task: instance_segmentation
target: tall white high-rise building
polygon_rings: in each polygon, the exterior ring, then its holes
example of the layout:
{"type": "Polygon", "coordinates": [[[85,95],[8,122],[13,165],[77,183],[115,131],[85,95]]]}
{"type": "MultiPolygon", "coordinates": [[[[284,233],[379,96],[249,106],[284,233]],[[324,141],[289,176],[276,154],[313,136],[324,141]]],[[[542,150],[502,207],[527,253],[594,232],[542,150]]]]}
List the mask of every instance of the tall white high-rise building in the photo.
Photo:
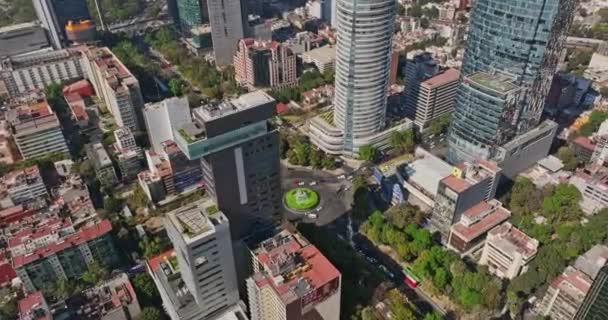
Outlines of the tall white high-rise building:
{"type": "Polygon", "coordinates": [[[217,66],[223,66],[230,65],[237,48],[238,41],[244,37],[243,14],[240,0],[207,0],[209,17],[215,61],[217,66]]]}
{"type": "Polygon", "coordinates": [[[175,289],[173,285],[167,285],[157,278],[161,292],[165,306],[172,319],[213,319],[239,305],[239,297],[233,252],[228,219],[217,207],[216,203],[209,199],[204,199],[179,208],[167,214],[165,225],[169,237],[173,245],[181,280],[182,287],[177,291],[175,300],[171,293],[175,289]],[[188,304],[183,298],[186,293],[192,298],[188,304]]]}
{"type": "Polygon", "coordinates": [[[335,90],[333,115],[325,115],[325,125],[320,118],[311,120],[311,141],[328,153],[351,155],[356,155],[360,146],[372,145],[378,148],[385,148],[390,131],[404,129],[391,124],[390,130],[386,130],[386,103],[389,78],[391,47],[395,15],[395,0],[338,0],[336,6],[337,36],[335,72],[335,90]]]}
{"type": "Polygon", "coordinates": [[[163,142],[174,139],[173,135],[174,129],[178,129],[191,122],[192,120],[187,97],[172,97],[156,103],[150,103],[146,104],[143,113],[147,132],[152,149],[156,152],[161,152],[163,149],[163,142]]]}

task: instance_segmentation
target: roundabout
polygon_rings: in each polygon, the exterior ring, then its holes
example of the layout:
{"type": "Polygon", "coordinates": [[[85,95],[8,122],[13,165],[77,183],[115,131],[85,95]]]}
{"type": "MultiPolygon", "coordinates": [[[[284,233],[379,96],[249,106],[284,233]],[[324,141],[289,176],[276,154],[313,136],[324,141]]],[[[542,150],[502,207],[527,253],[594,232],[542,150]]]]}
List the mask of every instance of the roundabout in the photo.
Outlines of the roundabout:
{"type": "Polygon", "coordinates": [[[304,213],[312,210],[318,206],[320,201],[319,194],[315,191],[311,189],[307,188],[295,188],[285,193],[283,200],[285,206],[288,210],[304,213]]]}

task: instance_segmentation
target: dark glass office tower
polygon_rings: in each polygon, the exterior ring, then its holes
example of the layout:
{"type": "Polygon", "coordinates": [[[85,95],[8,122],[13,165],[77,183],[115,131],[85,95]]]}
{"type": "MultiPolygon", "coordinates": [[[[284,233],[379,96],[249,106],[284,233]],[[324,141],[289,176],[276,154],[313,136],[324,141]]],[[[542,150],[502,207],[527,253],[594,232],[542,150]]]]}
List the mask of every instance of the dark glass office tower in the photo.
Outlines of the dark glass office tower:
{"type": "Polygon", "coordinates": [[[276,101],[263,91],[255,91],[231,100],[213,104],[209,104],[193,110],[193,122],[175,131],[175,141],[189,159],[201,159],[204,180],[208,193],[215,198],[219,207],[229,219],[232,238],[239,239],[254,237],[258,233],[270,230],[281,220],[282,197],[280,180],[279,139],[278,131],[269,124],[268,120],[276,114],[276,101]]]}
{"type": "Polygon", "coordinates": [[[573,320],[601,320],[608,319],[608,266],[604,266],[599,272],[575,316],[573,320]]]}
{"type": "MultiPolygon", "coordinates": [[[[525,133],[539,124],[542,111],[563,46],[567,30],[571,23],[575,10],[576,0],[476,0],[474,5],[461,74],[463,78],[478,72],[509,74],[513,79],[513,85],[520,87],[525,91],[520,112],[513,115],[517,129],[511,137],[496,136],[497,140],[511,139],[517,134],[525,133]]],[[[501,113],[489,114],[482,104],[471,107],[470,99],[483,100],[490,102],[492,98],[480,91],[474,94],[464,88],[467,84],[462,81],[449,135],[450,150],[448,158],[452,163],[493,154],[493,150],[503,141],[493,140],[481,140],[486,122],[498,122],[501,113]]]]}
{"type": "Polygon", "coordinates": [[[55,48],[61,48],[66,44],[65,27],[68,21],[78,21],[87,19],[91,19],[91,16],[85,0],[34,0],[33,3],[38,19],[49,34],[52,43],[55,48]]]}

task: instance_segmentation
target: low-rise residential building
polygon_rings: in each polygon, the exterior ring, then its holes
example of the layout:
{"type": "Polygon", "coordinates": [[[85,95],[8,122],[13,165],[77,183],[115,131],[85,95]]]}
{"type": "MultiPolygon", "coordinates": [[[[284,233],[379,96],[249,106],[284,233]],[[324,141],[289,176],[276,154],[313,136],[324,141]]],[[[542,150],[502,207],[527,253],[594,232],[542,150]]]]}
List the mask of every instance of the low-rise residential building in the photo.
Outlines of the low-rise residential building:
{"type": "Polygon", "coordinates": [[[583,136],[578,136],[572,141],[571,145],[575,153],[577,159],[581,162],[587,164],[591,161],[592,156],[594,153],[596,146],[592,140],[587,137],[583,136]]]}
{"type": "Polygon", "coordinates": [[[80,48],[67,49],[38,52],[17,56],[9,57],[0,61],[0,82],[3,82],[10,96],[15,97],[34,90],[41,90],[49,85],[78,79],[84,76],[84,72],[82,52],[80,48]]]}
{"type": "Polygon", "coordinates": [[[79,225],[88,221],[99,218],[92,202],[87,185],[82,180],[80,176],[76,175],[71,175],[59,186],[51,190],[54,202],[53,205],[60,209],[68,210],[75,225],[79,225]]]}
{"type": "Polygon", "coordinates": [[[595,145],[594,151],[591,157],[590,162],[599,166],[603,166],[608,159],[608,121],[604,121],[600,126],[597,132],[593,136],[593,141],[595,145]]]}
{"type": "Polygon", "coordinates": [[[70,116],[77,126],[82,129],[87,127],[90,125],[89,116],[87,112],[87,107],[85,99],[90,97],[94,94],[92,85],[86,80],[81,80],[63,88],[62,92],[70,110],[70,116]]]}
{"type": "Polygon", "coordinates": [[[499,201],[493,199],[489,201],[483,201],[464,211],[459,222],[451,226],[447,242],[447,247],[462,255],[467,255],[474,252],[483,246],[487,232],[505,221],[511,216],[511,212],[503,207],[499,201]]]}
{"type": "Polygon", "coordinates": [[[308,242],[302,235],[285,230],[265,241],[252,251],[253,259],[253,275],[246,280],[251,316],[251,320],[281,319],[298,320],[302,319],[336,320],[340,319],[341,274],[321,252],[313,245],[308,242]]]}
{"type": "Polygon", "coordinates": [[[87,56],[86,70],[88,78],[91,82],[98,96],[103,102],[116,121],[118,127],[126,127],[135,132],[140,129],[139,114],[144,106],[143,96],[141,94],[139,82],[117,57],[107,47],[99,48],[90,47],[86,52],[87,56]]]}
{"type": "Polygon", "coordinates": [[[564,166],[563,162],[558,158],[552,155],[550,155],[540,160],[531,168],[521,173],[521,176],[528,178],[539,188],[543,188],[547,185],[556,185],[562,183],[567,183],[572,176],[572,172],[564,170],[562,170],[564,166]]]}
{"type": "Polygon", "coordinates": [[[329,45],[322,47],[311,50],[302,54],[302,61],[305,63],[314,64],[319,72],[323,73],[326,71],[330,71],[335,68],[336,54],[336,47],[329,45]]]}
{"type": "Polygon", "coordinates": [[[604,208],[608,207],[608,170],[594,166],[593,166],[577,170],[570,180],[571,184],[577,187],[582,195],[582,199],[579,204],[584,212],[588,214],[593,214],[604,208]]]}
{"type": "Polygon", "coordinates": [[[239,41],[238,48],[234,58],[235,76],[235,80],[241,84],[251,89],[257,87],[262,88],[266,87],[273,88],[279,88],[293,86],[297,84],[296,64],[296,56],[287,45],[274,41],[257,41],[251,38],[247,38],[239,41]]]}
{"type": "Polygon", "coordinates": [[[32,253],[35,250],[53,243],[59,241],[59,239],[75,232],[74,227],[70,219],[50,218],[51,219],[42,220],[43,225],[35,226],[30,225],[21,229],[7,237],[7,248],[12,256],[20,256],[32,253]]]}
{"type": "Polygon", "coordinates": [[[591,286],[592,280],[588,276],[572,267],[568,266],[564,272],[552,281],[545,294],[538,308],[540,314],[553,320],[569,320],[573,319],[577,311],[584,299],[591,286]]]}
{"type": "Polygon", "coordinates": [[[48,193],[45,185],[40,173],[38,166],[32,166],[27,168],[11,171],[0,178],[0,199],[7,198],[10,200],[13,205],[25,204],[41,198],[48,199],[48,193]]]}
{"type": "Polygon", "coordinates": [[[54,153],[68,154],[69,150],[64,136],[61,127],[59,120],[44,97],[39,95],[35,99],[30,101],[26,104],[9,110],[7,114],[7,119],[11,133],[22,157],[27,160],[47,156],[54,153]]]}
{"type": "Polygon", "coordinates": [[[139,183],[151,202],[156,203],[165,199],[168,197],[192,190],[201,186],[203,175],[200,161],[193,160],[189,160],[173,141],[169,140],[161,143],[161,151],[146,150],[145,154],[148,170],[139,173],[138,176],[139,183]]]}
{"type": "Polygon", "coordinates": [[[515,227],[510,222],[506,222],[501,225],[496,227],[490,231],[488,233],[479,264],[488,266],[489,272],[501,278],[513,279],[515,277],[526,272],[530,263],[536,256],[539,244],[537,240],[530,237],[515,227]]]}
{"type": "Polygon", "coordinates": [[[112,226],[110,220],[104,220],[99,223],[91,226],[86,226],[55,241],[34,249],[32,252],[12,257],[13,266],[17,274],[23,283],[25,290],[31,292],[37,289],[45,288],[48,284],[49,279],[58,279],[73,280],[80,279],[82,273],[88,270],[88,265],[95,262],[110,268],[117,262],[117,254],[111,234],[112,226]]]}
{"type": "Polygon", "coordinates": [[[107,184],[111,185],[117,183],[117,177],[111,160],[107,152],[104,147],[101,143],[94,143],[85,145],[85,149],[87,156],[92,163],[93,167],[95,171],[96,177],[102,184],[107,184]]]}
{"type": "Polygon", "coordinates": [[[600,270],[608,261],[608,246],[601,244],[597,244],[575,260],[574,267],[588,276],[592,279],[595,279],[598,274],[600,270]]]}
{"type": "Polygon", "coordinates": [[[442,236],[442,241],[446,240],[451,226],[460,221],[462,214],[467,210],[483,201],[489,201],[494,198],[500,177],[501,173],[501,169],[493,162],[479,160],[472,163],[466,162],[459,164],[452,168],[451,174],[444,175],[438,183],[437,195],[431,218],[431,225],[433,229],[439,231],[442,236]]]}
{"type": "Polygon", "coordinates": [[[330,84],[315,88],[308,91],[302,93],[303,103],[307,106],[305,107],[311,108],[319,106],[324,106],[329,104],[332,102],[334,94],[334,86],[330,84]]]}
{"type": "Polygon", "coordinates": [[[49,307],[41,291],[36,291],[27,295],[23,298],[18,301],[19,320],[52,320],[53,318],[49,307]]]}

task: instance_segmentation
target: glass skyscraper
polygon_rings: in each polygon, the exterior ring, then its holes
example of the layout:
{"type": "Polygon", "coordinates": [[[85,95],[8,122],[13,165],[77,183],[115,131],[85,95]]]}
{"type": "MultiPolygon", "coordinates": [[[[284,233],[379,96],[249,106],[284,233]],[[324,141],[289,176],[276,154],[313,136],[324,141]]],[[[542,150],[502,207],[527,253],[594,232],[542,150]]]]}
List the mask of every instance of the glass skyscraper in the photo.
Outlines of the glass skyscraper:
{"type": "Polygon", "coordinates": [[[504,115],[499,112],[488,112],[494,97],[483,90],[472,91],[467,89],[469,84],[462,81],[459,90],[456,108],[453,116],[448,139],[450,146],[448,157],[451,162],[492,157],[493,149],[518,134],[524,133],[533,128],[539,123],[545,98],[549,91],[553,75],[556,71],[566,34],[572,20],[576,4],[576,0],[476,0],[474,5],[461,74],[463,78],[478,72],[485,72],[490,78],[494,73],[498,79],[507,75],[513,78],[512,84],[522,88],[524,96],[516,113],[511,115],[516,130],[509,130],[509,136],[494,135],[494,138],[484,139],[488,123],[499,123],[504,115]],[[486,103],[473,103],[474,99],[486,103]]]}

